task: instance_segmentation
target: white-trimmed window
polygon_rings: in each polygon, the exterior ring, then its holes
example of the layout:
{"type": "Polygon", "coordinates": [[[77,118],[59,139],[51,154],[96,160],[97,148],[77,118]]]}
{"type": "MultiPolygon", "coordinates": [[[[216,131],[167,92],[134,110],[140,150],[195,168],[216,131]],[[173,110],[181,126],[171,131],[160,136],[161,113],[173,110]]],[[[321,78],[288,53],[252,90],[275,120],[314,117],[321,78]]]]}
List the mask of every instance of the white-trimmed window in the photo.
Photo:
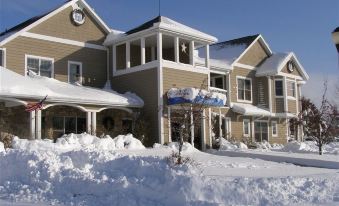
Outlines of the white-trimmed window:
{"type": "Polygon", "coordinates": [[[288,80],[287,83],[287,89],[288,89],[287,93],[288,97],[295,98],[296,96],[296,85],[294,80],[292,81],[288,80]]]}
{"type": "Polygon", "coordinates": [[[210,80],[210,86],[221,89],[225,89],[226,88],[225,86],[224,77],[220,75],[221,76],[211,77],[210,80]]]}
{"type": "Polygon", "coordinates": [[[68,82],[72,84],[82,84],[82,64],[81,62],[69,61],[68,62],[68,82]]]}
{"type": "Polygon", "coordinates": [[[275,96],[278,97],[283,97],[284,93],[283,88],[283,80],[278,79],[280,80],[275,80],[275,96]]]}
{"type": "Polygon", "coordinates": [[[6,49],[4,48],[0,48],[0,66],[5,67],[6,67],[6,49]]]}
{"type": "Polygon", "coordinates": [[[249,78],[241,77],[237,77],[237,87],[238,95],[237,93],[238,101],[248,102],[252,102],[252,80],[249,78]]]}
{"type": "Polygon", "coordinates": [[[45,57],[34,56],[30,55],[26,55],[26,73],[27,75],[29,71],[31,71],[41,76],[52,78],[54,73],[53,73],[54,68],[53,67],[54,59],[45,57]]]}
{"type": "Polygon", "coordinates": [[[250,136],[250,120],[248,119],[244,119],[243,122],[243,136],[248,137],[250,136]]]}
{"type": "Polygon", "coordinates": [[[278,135],[277,121],[272,121],[271,123],[272,133],[272,137],[277,137],[278,135]]]}

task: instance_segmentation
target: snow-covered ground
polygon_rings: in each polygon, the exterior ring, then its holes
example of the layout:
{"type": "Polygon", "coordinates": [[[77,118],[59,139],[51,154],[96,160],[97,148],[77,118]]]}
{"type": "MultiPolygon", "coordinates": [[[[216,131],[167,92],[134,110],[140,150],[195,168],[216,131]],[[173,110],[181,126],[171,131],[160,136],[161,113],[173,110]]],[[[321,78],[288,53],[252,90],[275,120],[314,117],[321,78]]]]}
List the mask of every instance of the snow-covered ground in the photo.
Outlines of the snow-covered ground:
{"type": "Polygon", "coordinates": [[[278,163],[256,159],[237,157],[229,157],[199,152],[187,143],[184,148],[184,155],[190,157],[193,161],[191,165],[175,166],[169,164],[168,158],[177,147],[174,142],[168,146],[156,145],[152,148],[144,148],[141,143],[130,135],[122,136],[112,139],[108,137],[100,139],[89,135],[70,135],[62,138],[56,143],[48,141],[31,141],[15,139],[13,145],[14,149],[0,150],[0,205],[11,205],[14,201],[16,205],[127,205],[268,205],[319,204],[336,205],[339,201],[339,170],[297,166],[292,164],[278,163]]]}

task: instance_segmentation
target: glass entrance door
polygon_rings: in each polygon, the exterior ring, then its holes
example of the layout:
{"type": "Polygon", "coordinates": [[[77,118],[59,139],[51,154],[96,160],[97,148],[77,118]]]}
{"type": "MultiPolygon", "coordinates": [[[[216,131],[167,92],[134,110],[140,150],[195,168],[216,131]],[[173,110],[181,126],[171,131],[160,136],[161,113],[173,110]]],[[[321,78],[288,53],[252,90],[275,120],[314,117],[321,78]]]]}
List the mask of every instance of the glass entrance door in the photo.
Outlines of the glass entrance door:
{"type": "Polygon", "coordinates": [[[268,141],[268,124],[267,122],[263,122],[259,121],[261,122],[257,122],[253,123],[255,124],[255,141],[258,142],[268,141]]]}

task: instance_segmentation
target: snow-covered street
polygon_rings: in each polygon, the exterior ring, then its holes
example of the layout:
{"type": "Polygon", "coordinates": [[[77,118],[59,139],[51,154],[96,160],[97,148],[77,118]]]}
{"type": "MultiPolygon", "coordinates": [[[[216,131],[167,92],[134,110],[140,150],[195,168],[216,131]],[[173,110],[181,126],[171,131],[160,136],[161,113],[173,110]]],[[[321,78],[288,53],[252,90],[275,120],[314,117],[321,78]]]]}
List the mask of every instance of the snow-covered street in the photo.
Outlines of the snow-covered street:
{"type": "Polygon", "coordinates": [[[114,139],[106,138],[101,139],[88,135],[70,135],[54,143],[47,141],[31,141],[16,139],[13,145],[14,149],[8,149],[0,154],[0,164],[2,169],[0,173],[0,204],[5,205],[31,205],[47,205],[51,204],[62,205],[224,205],[280,205],[303,204],[322,204],[335,205],[339,199],[339,186],[335,183],[339,182],[339,170],[298,166],[291,164],[273,162],[250,158],[222,156],[200,152],[186,143],[184,155],[190,157],[193,161],[192,165],[176,166],[169,166],[167,158],[177,146],[173,143],[167,146],[157,145],[153,148],[146,149],[135,139],[131,136],[120,136],[114,139]]]}

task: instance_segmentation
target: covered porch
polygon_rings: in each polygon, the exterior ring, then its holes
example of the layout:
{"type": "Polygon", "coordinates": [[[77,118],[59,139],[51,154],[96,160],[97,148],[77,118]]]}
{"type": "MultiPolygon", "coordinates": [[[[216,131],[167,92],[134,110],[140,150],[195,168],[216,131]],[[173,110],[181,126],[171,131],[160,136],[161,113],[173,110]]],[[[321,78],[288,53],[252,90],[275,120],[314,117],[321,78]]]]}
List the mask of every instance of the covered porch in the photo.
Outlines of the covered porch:
{"type": "Polygon", "coordinates": [[[46,77],[42,77],[31,74],[25,77],[1,67],[0,74],[0,135],[12,135],[30,139],[37,139],[46,138],[55,139],[67,133],[81,133],[86,132],[90,134],[99,136],[104,135],[109,135],[113,136],[132,132],[134,125],[135,113],[139,108],[143,107],[143,101],[137,95],[130,93],[120,94],[108,88],[102,89],[74,85],[46,77]],[[28,104],[36,104],[46,97],[41,110],[34,110],[29,112],[25,111],[28,104]],[[20,84],[15,83],[20,81],[20,84]]]}

